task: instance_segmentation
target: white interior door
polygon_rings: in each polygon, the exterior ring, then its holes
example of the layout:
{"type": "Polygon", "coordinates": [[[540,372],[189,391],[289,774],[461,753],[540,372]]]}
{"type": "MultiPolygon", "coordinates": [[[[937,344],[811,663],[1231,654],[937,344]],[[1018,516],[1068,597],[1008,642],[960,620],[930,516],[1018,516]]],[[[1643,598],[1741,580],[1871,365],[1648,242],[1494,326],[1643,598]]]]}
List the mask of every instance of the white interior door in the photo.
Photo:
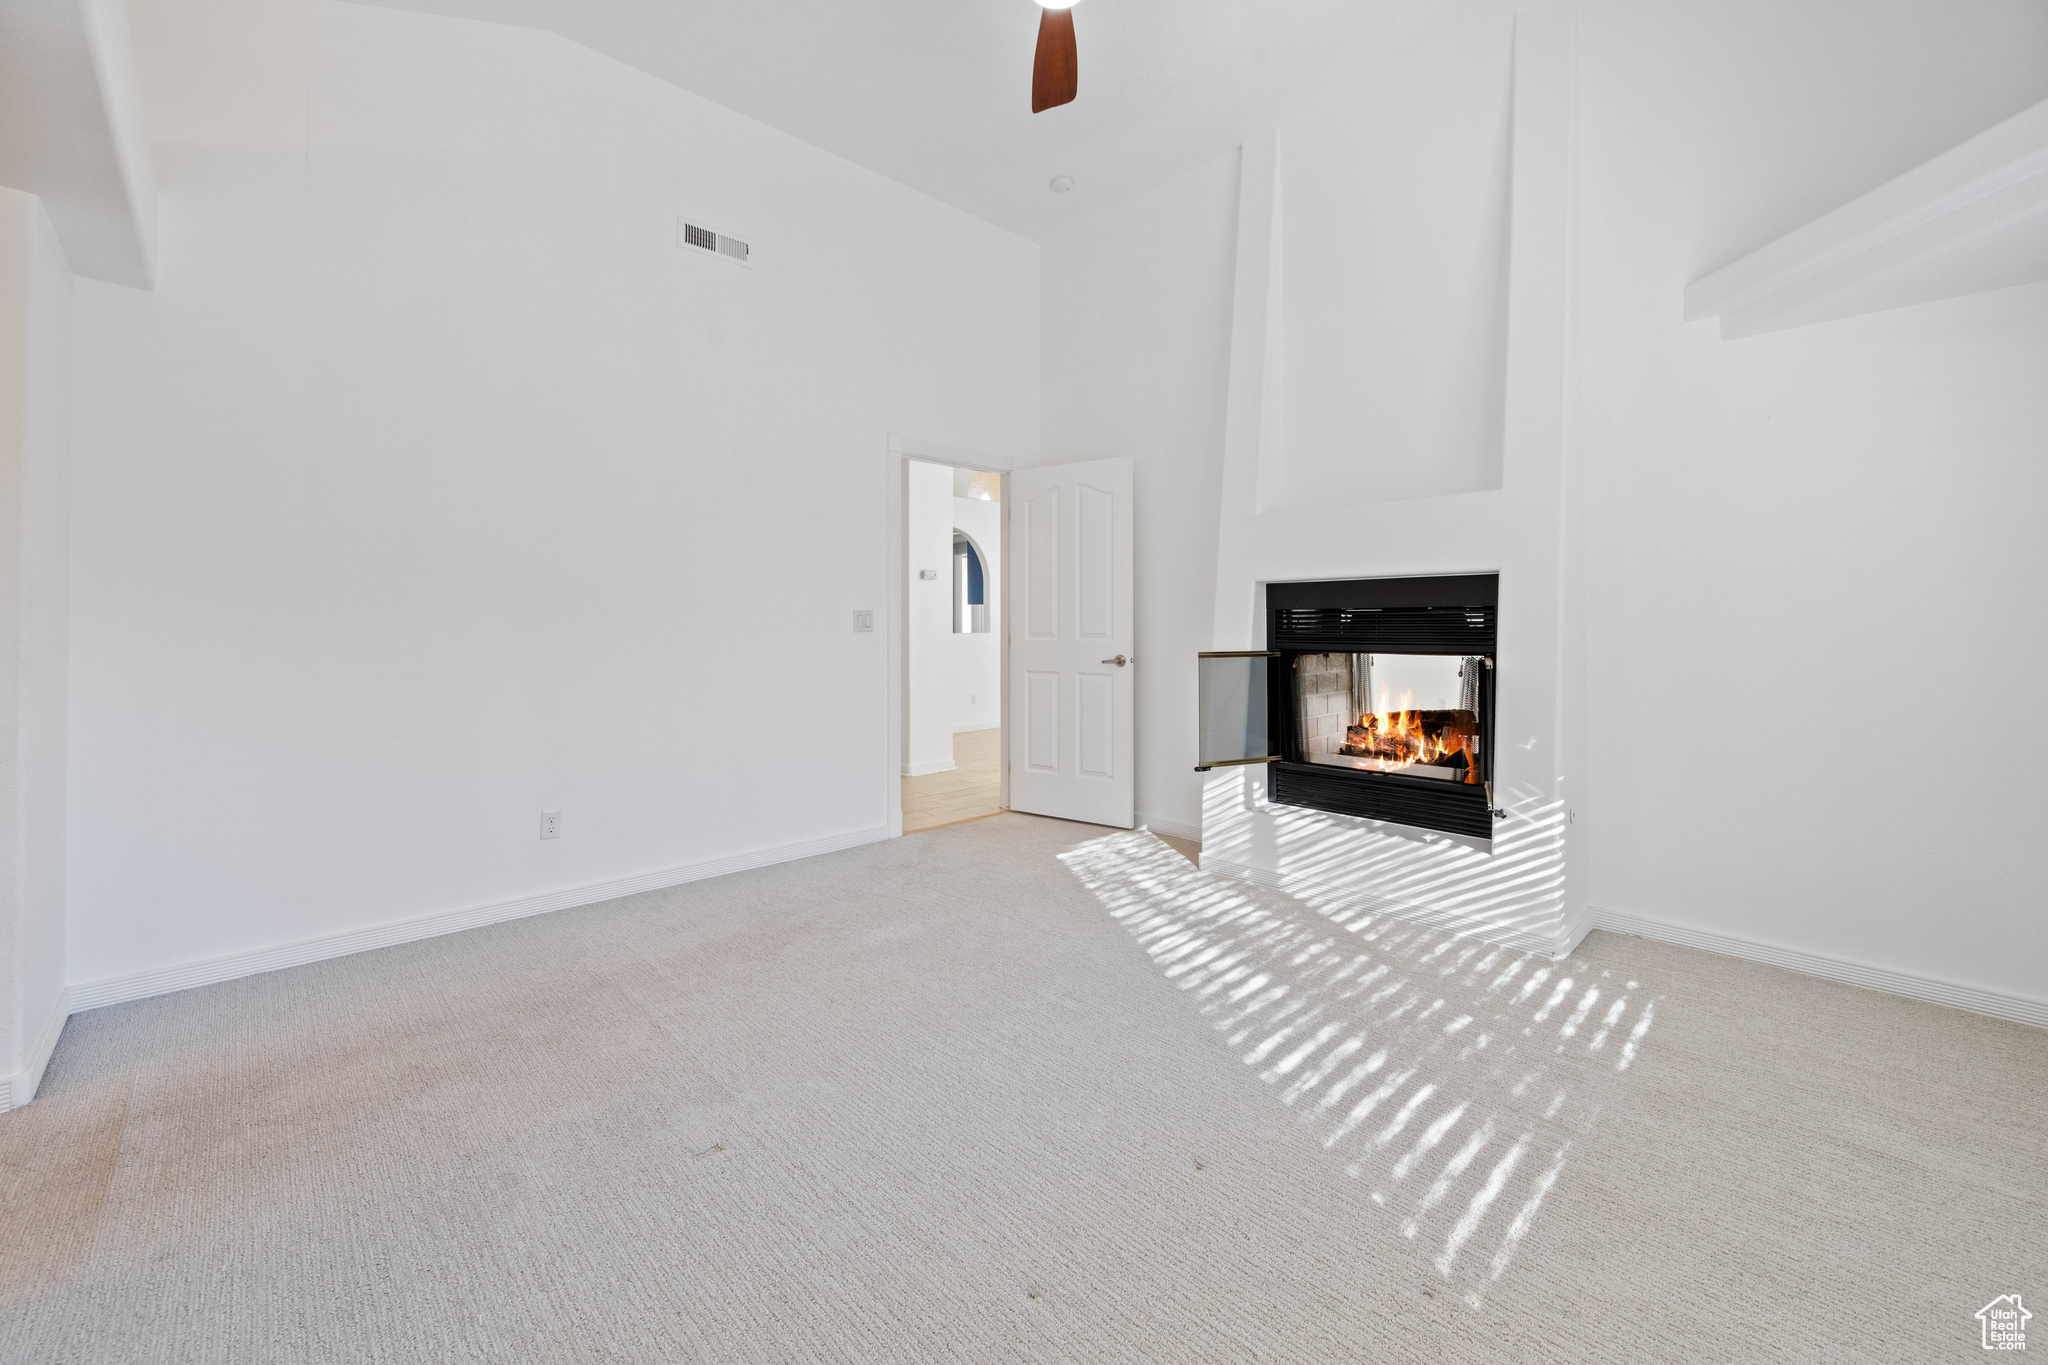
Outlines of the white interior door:
{"type": "Polygon", "coordinates": [[[1008,545],[1010,553],[1010,807],[1017,810],[1125,828],[1134,826],[1134,655],[1133,463],[1128,457],[1014,471],[1010,476],[1008,545]]]}

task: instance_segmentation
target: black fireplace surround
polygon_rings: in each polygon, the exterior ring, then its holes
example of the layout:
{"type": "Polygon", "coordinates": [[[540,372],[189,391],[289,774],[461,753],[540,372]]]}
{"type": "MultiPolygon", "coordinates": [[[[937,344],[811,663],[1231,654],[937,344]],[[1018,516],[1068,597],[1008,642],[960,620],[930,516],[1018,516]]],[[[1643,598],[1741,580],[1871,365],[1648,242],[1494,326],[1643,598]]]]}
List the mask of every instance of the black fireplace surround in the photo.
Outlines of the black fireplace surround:
{"type": "Polygon", "coordinates": [[[1268,584],[1266,595],[1270,730],[1282,758],[1269,766],[1270,801],[1473,837],[1491,839],[1498,575],[1488,574],[1268,584]],[[1461,691],[1449,707],[1408,709],[1373,697],[1375,674],[1455,680],[1461,691]],[[1335,698],[1305,694],[1328,679],[1349,679],[1353,690],[1341,716],[1335,698]]]}

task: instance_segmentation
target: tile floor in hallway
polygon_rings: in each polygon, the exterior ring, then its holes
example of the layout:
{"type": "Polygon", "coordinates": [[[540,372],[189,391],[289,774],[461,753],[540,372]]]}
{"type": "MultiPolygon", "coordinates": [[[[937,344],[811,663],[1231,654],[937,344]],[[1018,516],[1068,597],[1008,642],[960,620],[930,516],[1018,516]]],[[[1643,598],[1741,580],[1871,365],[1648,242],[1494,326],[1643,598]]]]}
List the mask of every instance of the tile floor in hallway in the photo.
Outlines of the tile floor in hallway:
{"type": "Polygon", "coordinates": [[[1000,810],[1000,761],[1002,732],[1000,728],[958,733],[954,737],[955,770],[902,778],[903,829],[907,833],[993,814],[1000,810]]]}

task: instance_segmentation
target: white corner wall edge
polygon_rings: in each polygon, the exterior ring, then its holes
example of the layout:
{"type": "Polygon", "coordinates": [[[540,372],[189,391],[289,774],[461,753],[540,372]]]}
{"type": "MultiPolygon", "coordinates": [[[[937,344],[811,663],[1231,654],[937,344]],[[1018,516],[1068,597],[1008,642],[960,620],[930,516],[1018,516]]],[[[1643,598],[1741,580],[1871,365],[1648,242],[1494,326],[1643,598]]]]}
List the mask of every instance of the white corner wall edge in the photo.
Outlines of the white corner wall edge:
{"type": "Polygon", "coordinates": [[[33,4],[0,4],[0,82],[15,95],[8,119],[0,119],[0,182],[42,199],[74,275],[145,289],[153,288],[157,267],[157,184],[125,0],[40,0],[33,4]]]}
{"type": "Polygon", "coordinates": [[[627,896],[876,842],[892,837],[887,825],[883,825],[516,899],[450,911],[128,975],[69,986],[69,1012],[76,1013],[286,968],[627,896]]]}
{"type": "Polygon", "coordinates": [[[1139,812],[1136,817],[1137,827],[1184,840],[1199,843],[1203,835],[1200,826],[1152,816],[1139,812]]]}
{"type": "Polygon", "coordinates": [[[1950,1007],[2031,1026],[2048,1028],[2048,1001],[1855,962],[1629,914],[1595,908],[1592,913],[1592,928],[1693,948],[1776,967],[1845,984],[1950,1007]]]}
{"type": "Polygon", "coordinates": [[[1579,947],[1591,931],[1597,927],[1597,912],[1588,905],[1582,905],[1575,917],[1568,916],[1561,946],[1552,950],[1550,955],[1558,959],[1566,958],[1579,947]]]}
{"type": "Polygon", "coordinates": [[[0,1080],[0,1112],[26,1105],[34,1098],[64,1025],[71,1013],[70,992],[62,990],[20,1070],[0,1080]]]}
{"type": "Polygon", "coordinates": [[[2048,101],[2044,101],[1687,286],[1683,314],[1688,321],[1719,318],[1726,339],[2048,278],[2048,101]]]}
{"type": "Polygon", "coordinates": [[[158,271],[157,213],[158,189],[127,5],[123,0],[81,0],[80,9],[102,107],[106,135],[120,185],[120,211],[112,216],[111,235],[98,250],[71,254],[75,271],[110,282],[148,290],[154,288],[158,271]]]}

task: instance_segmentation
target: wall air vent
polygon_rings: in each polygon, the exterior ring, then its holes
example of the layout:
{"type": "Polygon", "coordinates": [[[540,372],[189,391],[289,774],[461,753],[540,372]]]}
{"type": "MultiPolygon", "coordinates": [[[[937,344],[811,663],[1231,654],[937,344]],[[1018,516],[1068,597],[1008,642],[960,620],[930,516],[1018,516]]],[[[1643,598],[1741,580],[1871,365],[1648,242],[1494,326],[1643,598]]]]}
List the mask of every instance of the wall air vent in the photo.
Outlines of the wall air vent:
{"type": "Polygon", "coordinates": [[[705,251],[736,264],[751,267],[751,248],[746,242],[685,219],[678,218],[678,245],[705,251]]]}

